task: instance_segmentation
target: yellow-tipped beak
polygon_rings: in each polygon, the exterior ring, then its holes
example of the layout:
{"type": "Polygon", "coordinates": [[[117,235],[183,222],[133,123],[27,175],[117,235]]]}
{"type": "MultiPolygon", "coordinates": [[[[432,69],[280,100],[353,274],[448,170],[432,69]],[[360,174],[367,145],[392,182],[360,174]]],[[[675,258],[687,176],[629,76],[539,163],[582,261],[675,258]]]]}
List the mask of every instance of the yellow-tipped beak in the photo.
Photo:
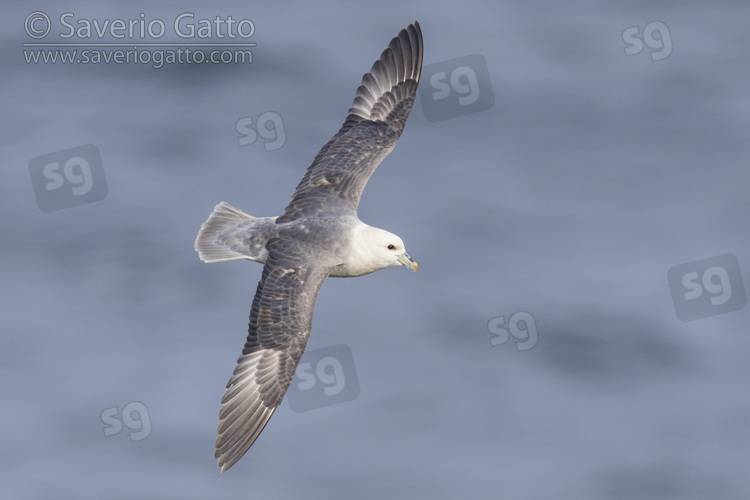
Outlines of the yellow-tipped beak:
{"type": "Polygon", "coordinates": [[[398,257],[398,259],[401,263],[403,265],[407,267],[413,271],[417,271],[418,269],[418,265],[416,261],[415,261],[405,252],[398,257]]]}

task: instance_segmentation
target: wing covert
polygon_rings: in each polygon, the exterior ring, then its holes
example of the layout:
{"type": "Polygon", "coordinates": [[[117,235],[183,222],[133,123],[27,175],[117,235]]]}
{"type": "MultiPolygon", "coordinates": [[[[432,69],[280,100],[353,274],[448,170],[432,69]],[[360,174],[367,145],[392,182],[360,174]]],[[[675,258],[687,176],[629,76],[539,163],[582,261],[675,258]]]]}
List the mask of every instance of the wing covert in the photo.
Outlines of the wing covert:
{"type": "Polygon", "coordinates": [[[422,66],[423,52],[422,32],[416,20],[393,39],[369,72],[364,75],[346,119],[340,130],[323,146],[304,175],[283,215],[277,219],[277,223],[288,222],[302,217],[330,212],[335,213],[349,212],[356,213],[363,190],[369,178],[382,160],[392,150],[401,134],[413,106],[422,66]]]}
{"type": "Polygon", "coordinates": [[[249,332],[241,355],[221,401],[215,455],[222,472],[236,463],[255,441],[282,400],[292,380],[310,334],[314,307],[320,287],[335,265],[309,265],[298,260],[300,243],[293,240],[274,239],[268,242],[269,255],[252,304],[249,323],[249,332]]]}

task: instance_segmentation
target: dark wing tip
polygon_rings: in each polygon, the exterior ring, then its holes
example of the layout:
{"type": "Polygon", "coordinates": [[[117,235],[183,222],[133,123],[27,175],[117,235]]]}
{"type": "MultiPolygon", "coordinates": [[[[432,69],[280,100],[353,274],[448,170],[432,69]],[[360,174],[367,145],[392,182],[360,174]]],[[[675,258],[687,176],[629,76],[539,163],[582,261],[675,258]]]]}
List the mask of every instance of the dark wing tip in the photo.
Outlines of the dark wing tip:
{"type": "Polygon", "coordinates": [[[423,56],[423,41],[420,25],[416,21],[400,31],[390,42],[370,71],[364,75],[346,119],[337,133],[323,146],[304,175],[283,215],[277,218],[275,223],[279,224],[316,213],[329,212],[342,213],[351,211],[356,212],[365,184],[382,159],[390,152],[401,134],[413,106],[421,73],[423,56]],[[357,126],[357,132],[351,132],[357,126]]]}
{"type": "Polygon", "coordinates": [[[351,126],[363,120],[384,121],[395,108],[406,99],[414,97],[421,74],[423,55],[423,42],[420,24],[416,21],[400,31],[398,35],[392,39],[387,48],[382,53],[379,59],[375,61],[370,71],[363,76],[361,85],[358,89],[353,103],[346,120],[344,127],[351,126]]]}
{"type": "Polygon", "coordinates": [[[264,401],[263,394],[276,384],[276,376],[278,355],[257,349],[240,357],[234,372],[227,385],[221,404],[214,455],[222,472],[234,465],[247,451],[258,437],[268,422],[278,405],[275,400],[268,403],[264,401]],[[264,365],[267,372],[265,381],[258,377],[259,365],[264,365]]]}
{"type": "Polygon", "coordinates": [[[249,449],[263,430],[273,414],[276,408],[263,407],[258,410],[248,422],[243,423],[241,427],[227,435],[219,434],[216,441],[216,448],[214,456],[218,461],[218,465],[223,473],[239,461],[249,449]]]}

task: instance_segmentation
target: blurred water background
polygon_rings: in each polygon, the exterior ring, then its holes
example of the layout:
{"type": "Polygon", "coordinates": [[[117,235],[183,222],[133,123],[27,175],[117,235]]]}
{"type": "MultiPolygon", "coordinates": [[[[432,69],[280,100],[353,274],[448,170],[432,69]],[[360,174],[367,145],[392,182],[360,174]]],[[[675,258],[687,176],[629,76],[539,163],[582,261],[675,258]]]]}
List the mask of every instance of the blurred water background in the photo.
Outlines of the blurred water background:
{"type": "Polygon", "coordinates": [[[0,400],[0,497],[37,499],[262,498],[746,499],[750,493],[750,338],[750,307],[685,322],[678,320],[666,272],[674,266],[726,254],[736,255],[747,287],[750,274],[750,140],[750,57],[749,4],[742,2],[544,2],[291,3],[222,1],[214,3],[61,2],[3,5],[1,20],[3,166],[0,170],[0,400]],[[248,310],[262,266],[244,261],[204,265],[192,248],[196,232],[217,202],[224,200],[256,216],[279,215],[316,152],[341,124],[361,78],[393,36],[416,18],[422,24],[426,65],[478,53],[486,60],[494,101],[491,109],[430,122],[419,99],[398,145],[369,182],[359,210],[363,221],[401,235],[421,270],[388,269],[356,280],[327,280],[319,296],[309,350],[345,343],[352,352],[361,391],[355,400],[297,414],[285,401],[253,447],[232,470],[219,475],[213,455],[219,400],[245,340],[248,310]],[[61,43],[59,16],[70,11],[69,20],[162,19],[169,29],[175,17],[252,19],[253,64],[27,64],[24,20],[34,11],[46,12],[54,26],[46,41],[61,43]],[[100,201],[44,213],[37,203],[28,165],[34,157],[88,144],[98,147],[108,189],[100,201]],[[236,121],[271,111],[283,119],[284,145],[268,152],[262,138],[240,147],[236,121]],[[151,429],[146,439],[132,441],[128,429],[106,438],[102,411],[140,401],[151,429]],[[539,337],[533,348],[520,351],[515,338],[494,347],[488,325],[522,311],[530,312],[539,337]],[[650,33],[641,52],[628,56],[634,37],[650,33]]]}

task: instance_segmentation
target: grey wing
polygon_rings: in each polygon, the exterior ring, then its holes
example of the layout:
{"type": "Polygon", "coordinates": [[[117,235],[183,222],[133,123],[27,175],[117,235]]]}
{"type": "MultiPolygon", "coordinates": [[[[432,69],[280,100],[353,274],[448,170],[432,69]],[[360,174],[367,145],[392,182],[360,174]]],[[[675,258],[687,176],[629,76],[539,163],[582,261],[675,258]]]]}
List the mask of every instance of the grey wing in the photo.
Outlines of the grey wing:
{"type": "Polygon", "coordinates": [[[310,334],[314,307],[320,287],[335,265],[308,265],[309,255],[302,255],[300,244],[292,240],[275,239],[268,242],[269,257],[257,288],[250,315],[248,337],[221,402],[215,457],[222,472],[234,465],[252,445],[282,400],[292,380],[310,334]]]}
{"type": "Polygon", "coordinates": [[[383,158],[389,154],[402,132],[413,105],[422,67],[423,49],[422,32],[416,21],[396,36],[373,66],[369,73],[365,74],[343,126],[319,152],[297,187],[290,203],[282,216],[277,219],[279,223],[328,212],[335,213],[356,212],[366,183],[383,158]]]}

